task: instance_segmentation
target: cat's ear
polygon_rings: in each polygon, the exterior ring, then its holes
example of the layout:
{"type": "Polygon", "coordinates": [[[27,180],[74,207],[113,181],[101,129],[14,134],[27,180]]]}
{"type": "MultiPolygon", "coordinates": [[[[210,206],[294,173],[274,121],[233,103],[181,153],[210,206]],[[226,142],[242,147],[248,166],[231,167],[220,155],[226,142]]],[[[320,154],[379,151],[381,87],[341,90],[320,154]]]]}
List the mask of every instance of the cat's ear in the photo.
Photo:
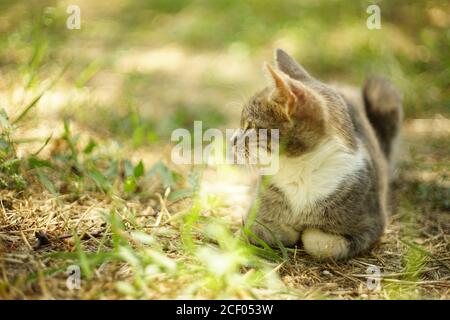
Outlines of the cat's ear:
{"type": "Polygon", "coordinates": [[[279,48],[275,50],[275,60],[279,69],[288,75],[292,78],[301,81],[311,79],[311,77],[307,71],[290,56],[283,50],[279,48]]]}
{"type": "Polygon", "coordinates": [[[297,98],[296,97],[289,82],[289,78],[280,71],[274,69],[270,64],[266,63],[264,65],[273,81],[275,88],[270,97],[272,99],[278,103],[283,105],[285,107],[284,112],[285,110],[286,115],[290,116],[295,106],[297,98]]]}
{"type": "Polygon", "coordinates": [[[322,99],[312,90],[304,85],[302,82],[292,78],[285,74],[281,71],[274,68],[269,64],[266,63],[265,66],[273,80],[275,87],[270,96],[269,99],[275,101],[277,105],[281,107],[281,110],[286,116],[289,121],[296,115],[309,116],[320,114],[321,106],[323,103],[322,99]]]}

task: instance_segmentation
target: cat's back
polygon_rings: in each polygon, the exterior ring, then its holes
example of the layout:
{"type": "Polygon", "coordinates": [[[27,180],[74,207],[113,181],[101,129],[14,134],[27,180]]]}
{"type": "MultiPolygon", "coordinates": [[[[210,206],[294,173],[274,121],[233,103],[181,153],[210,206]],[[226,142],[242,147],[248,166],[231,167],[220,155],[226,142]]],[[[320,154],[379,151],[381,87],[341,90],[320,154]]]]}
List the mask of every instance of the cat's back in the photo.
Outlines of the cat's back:
{"type": "Polygon", "coordinates": [[[354,128],[356,137],[359,138],[370,155],[373,161],[377,163],[383,170],[386,165],[386,160],[382,153],[376,133],[367,116],[363,95],[361,88],[342,84],[332,84],[332,87],[340,93],[346,103],[354,128]]]}

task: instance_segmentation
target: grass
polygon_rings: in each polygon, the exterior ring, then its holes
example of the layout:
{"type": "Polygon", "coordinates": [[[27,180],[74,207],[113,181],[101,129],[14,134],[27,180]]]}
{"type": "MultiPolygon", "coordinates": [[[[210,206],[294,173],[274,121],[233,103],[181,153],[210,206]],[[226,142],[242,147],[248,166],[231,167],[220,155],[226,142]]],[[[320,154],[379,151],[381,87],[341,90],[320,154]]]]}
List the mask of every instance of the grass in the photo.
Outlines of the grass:
{"type": "Polygon", "coordinates": [[[351,6],[333,1],[310,2],[284,1],[152,1],[146,4],[115,0],[95,4],[81,0],[82,30],[65,29],[65,2],[43,1],[3,1],[0,5],[0,276],[0,299],[76,298],[80,299],[127,298],[148,299],[174,298],[383,299],[449,299],[449,253],[449,171],[448,119],[449,104],[448,5],[439,1],[411,4],[401,0],[393,4],[381,1],[382,30],[372,32],[365,27],[365,0],[351,6]],[[170,133],[180,126],[191,130],[194,120],[203,120],[203,129],[237,126],[241,105],[264,81],[260,66],[278,45],[293,53],[317,77],[360,84],[368,73],[386,72],[404,92],[406,120],[396,183],[393,187],[391,221],[386,234],[369,253],[344,263],[317,263],[300,248],[253,247],[246,239],[252,235],[241,225],[241,218],[249,204],[256,177],[235,167],[177,166],[170,161],[170,133]],[[82,277],[80,290],[66,290],[67,268],[79,265],[82,277]],[[380,291],[370,290],[366,284],[370,266],[377,266],[382,272],[380,291]]]}

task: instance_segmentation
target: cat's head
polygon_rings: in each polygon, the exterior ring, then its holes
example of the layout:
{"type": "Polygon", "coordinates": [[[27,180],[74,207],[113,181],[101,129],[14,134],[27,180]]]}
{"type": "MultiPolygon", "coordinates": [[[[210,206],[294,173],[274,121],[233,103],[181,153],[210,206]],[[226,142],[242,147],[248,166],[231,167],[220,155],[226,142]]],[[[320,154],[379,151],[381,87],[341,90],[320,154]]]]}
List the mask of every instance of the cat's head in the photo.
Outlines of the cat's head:
{"type": "Polygon", "coordinates": [[[266,62],[265,67],[271,84],[253,96],[243,108],[241,118],[241,127],[244,131],[251,129],[278,129],[281,146],[287,156],[297,156],[310,151],[323,140],[333,138],[351,149],[355,148],[354,128],[350,118],[349,110],[343,99],[336,91],[312,77],[308,72],[291,57],[281,49],[275,51],[276,69],[266,62]]]}

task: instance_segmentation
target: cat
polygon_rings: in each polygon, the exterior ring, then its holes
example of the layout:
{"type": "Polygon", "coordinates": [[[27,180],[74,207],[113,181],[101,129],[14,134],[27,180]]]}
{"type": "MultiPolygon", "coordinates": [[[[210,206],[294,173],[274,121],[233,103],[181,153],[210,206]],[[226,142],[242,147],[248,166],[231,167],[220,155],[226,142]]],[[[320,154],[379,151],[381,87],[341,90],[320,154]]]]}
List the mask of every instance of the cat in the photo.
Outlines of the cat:
{"type": "Polygon", "coordinates": [[[368,250],[383,234],[388,216],[387,197],[390,178],[390,166],[394,144],[399,133],[402,120],[402,99],[398,91],[388,79],[383,77],[372,77],[367,80],[361,93],[328,86],[312,76],[298,63],[283,50],[278,48],[275,52],[276,69],[266,62],[265,66],[272,84],[254,95],[243,108],[241,116],[242,136],[249,129],[278,129],[280,146],[279,171],[268,178],[259,191],[256,204],[243,221],[256,238],[250,237],[251,241],[256,244],[261,240],[276,248],[280,243],[290,247],[300,243],[308,254],[320,260],[346,260],[368,250]]]}

